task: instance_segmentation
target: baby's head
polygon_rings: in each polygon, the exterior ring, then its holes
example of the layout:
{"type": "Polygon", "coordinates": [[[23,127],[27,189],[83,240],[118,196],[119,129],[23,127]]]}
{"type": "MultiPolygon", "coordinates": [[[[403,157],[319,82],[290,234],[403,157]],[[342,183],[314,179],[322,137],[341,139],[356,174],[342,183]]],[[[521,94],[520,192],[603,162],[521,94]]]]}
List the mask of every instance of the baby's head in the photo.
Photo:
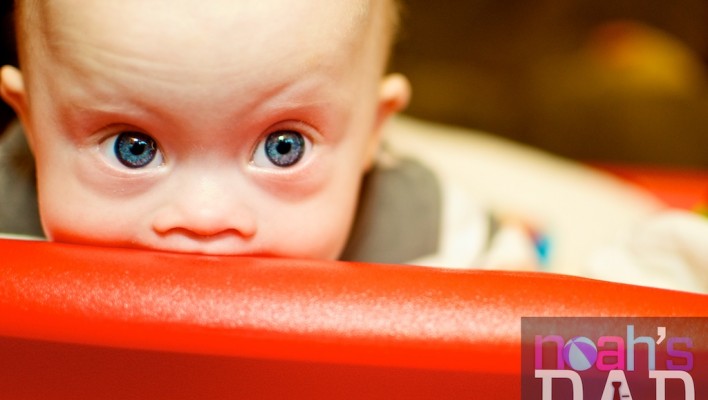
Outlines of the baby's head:
{"type": "Polygon", "coordinates": [[[56,241],[215,254],[267,255],[332,259],[339,256],[348,236],[357,204],[361,178],[374,159],[383,122],[406,104],[409,90],[406,81],[398,75],[383,76],[396,20],[394,0],[306,1],[272,0],[148,0],[56,1],[20,0],[18,4],[19,47],[21,71],[11,67],[3,67],[1,93],[21,118],[36,159],[40,210],[45,234],[56,241]]]}

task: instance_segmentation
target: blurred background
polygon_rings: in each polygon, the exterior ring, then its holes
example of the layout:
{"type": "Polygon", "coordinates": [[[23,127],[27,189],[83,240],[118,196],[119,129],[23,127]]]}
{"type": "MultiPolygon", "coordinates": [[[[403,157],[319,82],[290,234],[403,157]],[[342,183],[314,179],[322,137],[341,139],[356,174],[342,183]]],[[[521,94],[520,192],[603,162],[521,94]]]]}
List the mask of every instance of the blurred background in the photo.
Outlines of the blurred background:
{"type": "Polygon", "coordinates": [[[393,68],[408,74],[414,89],[409,115],[487,131],[573,158],[583,160],[708,168],[708,93],[706,63],[708,59],[708,0],[649,1],[645,0],[450,0],[444,1],[406,0],[403,30],[393,61],[393,68]]]}
{"type": "MultiPolygon", "coordinates": [[[[501,0],[405,0],[403,30],[392,61],[392,68],[409,76],[415,93],[408,114],[417,117],[486,131],[572,158],[586,161],[665,166],[708,168],[708,0],[541,0],[535,1],[501,0]]],[[[14,63],[10,17],[11,1],[2,0],[2,63],[14,63]]],[[[0,114],[3,123],[13,116],[8,108],[2,107],[0,114]]]]}
{"type": "MultiPolygon", "coordinates": [[[[0,65],[11,64],[16,65],[16,57],[14,49],[14,35],[12,23],[11,13],[13,2],[8,0],[0,0],[0,65]]],[[[9,107],[0,99],[0,128],[4,128],[8,121],[13,118],[13,114],[9,107]]]]}

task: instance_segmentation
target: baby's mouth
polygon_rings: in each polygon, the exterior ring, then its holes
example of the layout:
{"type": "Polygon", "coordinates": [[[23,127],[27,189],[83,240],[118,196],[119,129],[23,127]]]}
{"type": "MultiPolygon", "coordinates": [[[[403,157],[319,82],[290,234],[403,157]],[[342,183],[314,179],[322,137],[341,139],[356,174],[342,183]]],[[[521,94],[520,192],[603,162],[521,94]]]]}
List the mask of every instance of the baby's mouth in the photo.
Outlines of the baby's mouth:
{"type": "Polygon", "coordinates": [[[201,235],[187,234],[180,232],[171,232],[166,234],[160,235],[154,240],[147,242],[142,241],[134,243],[136,247],[147,249],[177,253],[222,256],[254,256],[263,257],[272,256],[272,253],[256,247],[253,242],[253,238],[244,238],[236,233],[224,232],[214,235],[203,236],[201,235]]]}

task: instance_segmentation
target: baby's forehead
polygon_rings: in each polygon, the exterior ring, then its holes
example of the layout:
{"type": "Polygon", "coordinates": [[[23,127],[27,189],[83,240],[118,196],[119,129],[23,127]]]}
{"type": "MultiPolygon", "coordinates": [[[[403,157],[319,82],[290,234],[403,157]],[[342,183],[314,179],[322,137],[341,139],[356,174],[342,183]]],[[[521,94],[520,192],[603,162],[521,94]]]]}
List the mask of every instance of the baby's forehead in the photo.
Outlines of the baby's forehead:
{"type": "MultiPolygon", "coordinates": [[[[172,44],[191,50],[198,47],[215,52],[222,52],[230,46],[236,52],[240,47],[277,51],[278,45],[290,48],[316,45],[320,47],[341,46],[343,41],[356,44],[364,41],[363,36],[374,23],[379,0],[352,0],[342,1],[320,0],[293,1],[289,0],[109,0],[94,1],[72,0],[34,1],[26,0],[37,8],[26,13],[38,22],[28,34],[44,33],[44,43],[72,46],[72,42],[80,42],[98,47],[115,45],[136,50],[159,51],[172,44]]],[[[62,50],[61,45],[53,50],[62,50]]]]}
{"type": "Polygon", "coordinates": [[[233,30],[238,30],[240,24],[251,25],[257,23],[262,31],[274,30],[290,21],[298,24],[299,30],[305,30],[312,26],[337,26],[340,33],[355,30],[368,23],[376,13],[376,6],[382,0],[349,0],[345,1],[311,0],[300,1],[282,0],[179,0],[172,1],[156,0],[105,0],[88,2],[81,0],[55,0],[51,1],[19,0],[25,10],[25,16],[34,19],[40,19],[42,23],[106,24],[113,20],[118,19],[127,24],[126,29],[132,25],[145,24],[154,31],[171,27],[172,29],[198,27],[198,22],[202,21],[214,26],[228,25],[233,30]]]}

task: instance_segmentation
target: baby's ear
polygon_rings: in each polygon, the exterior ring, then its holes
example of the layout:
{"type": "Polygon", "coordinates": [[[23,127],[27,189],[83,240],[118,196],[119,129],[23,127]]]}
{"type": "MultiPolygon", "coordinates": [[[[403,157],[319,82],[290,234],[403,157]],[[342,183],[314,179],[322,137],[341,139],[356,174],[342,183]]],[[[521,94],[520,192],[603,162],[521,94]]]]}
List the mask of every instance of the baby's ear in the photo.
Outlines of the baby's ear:
{"type": "Polygon", "coordinates": [[[381,82],[379,98],[379,123],[382,124],[392,115],[404,109],[409,103],[411,92],[410,84],[407,78],[401,74],[396,73],[385,76],[381,82]]]}
{"type": "Polygon", "coordinates": [[[367,170],[372,166],[380,144],[383,127],[387,120],[396,113],[404,109],[408,105],[411,93],[410,83],[406,77],[400,74],[390,74],[383,78],[380,86],[377,115],[370,142],[365,165],[367,170]]]}
{"type": "Polygon", "coordinates": [[[0,94],[5,101],[10,105],[21,120],[25,121],[28,116],[28,108],[25,87],[22,73],[15,67],[7,65],[0,68],[0,94]]]}

